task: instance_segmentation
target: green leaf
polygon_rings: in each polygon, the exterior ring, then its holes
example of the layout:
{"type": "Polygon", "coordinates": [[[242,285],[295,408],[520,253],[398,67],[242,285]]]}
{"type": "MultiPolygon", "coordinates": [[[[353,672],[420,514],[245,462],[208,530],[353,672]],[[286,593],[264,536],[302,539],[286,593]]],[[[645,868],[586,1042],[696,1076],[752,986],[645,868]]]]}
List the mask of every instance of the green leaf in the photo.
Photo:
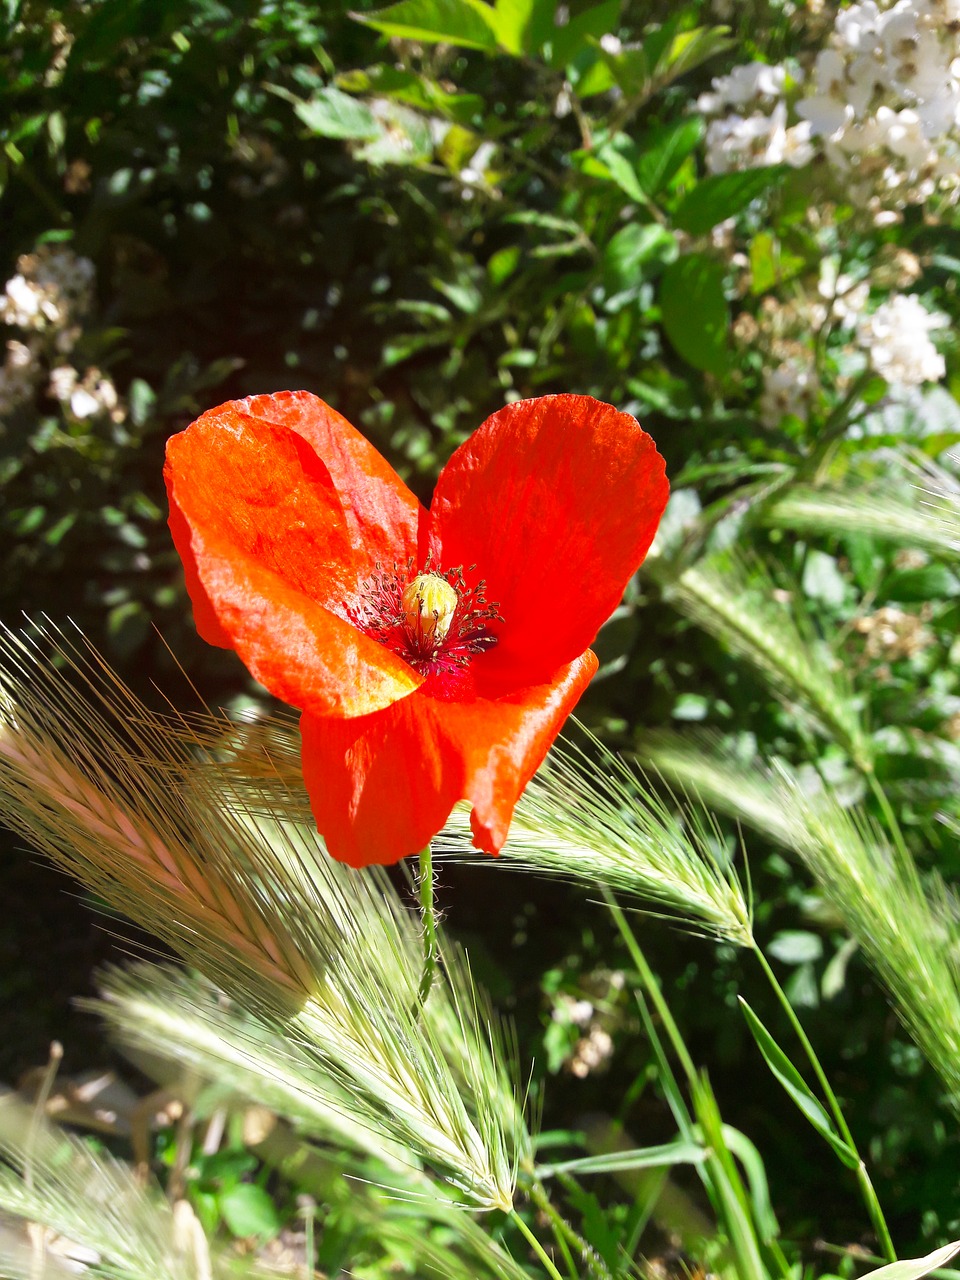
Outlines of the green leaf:
{"type": "Polygon", "coordinates": [[[743,998],[738,997],[750,1030],[769,1068],[802,1113],[816,1130],[829,1144],[844,1164],[851,1169],[857,1169],[859,1162],[856,1154],[837,1132],[830,1117],[786,1055],[776,1043],[761,1021],[743,998]]]}
{"type": "Polygon", "coordinates": [[[727,335],[730,323],[729,309],[724,293],[724,268],[720,263],[704,255],[688,254],[668,265],[661,278],[660,301],[662,325],[670,341],[682,358],[695,368],[716,374],[722,374],[728,366],[727,335]]]}
{"type": "Polygon", "coordinates": [[[932,1271],[943,1267],[960,1249],[960,1241],[955,1241],[918,1259],[904,1259],[861,1275],[860,1280],[917,1280],[932,1271]]]}
{"type": "Polygon", "coordinates": [[[381,131],[379,124],[366,104],[334,87],[321,89],[312,99],[295,104],[295,113],[311,132],[323,137],[343,139],[375,139],[381,131]]]}
{"type": "Polygon", "coordinates": [[[496,34],[502,48],[511,54],[534,53],[549,39],[554,27],[555,0],[496,0],[494,21],[496,34]]]}
{"type": "Polygon", "coordinates": [[[239,1183],[226,1190],[220,1197],[220,1208],[223,1218],[232,1234],[241,1238],[256,1237],[262,1240],[271,1239],[279,1233],[282,1223],[271,1198],[263,1188],[253,1183],[239,1183]]]}
{"type": "Polygon", "coordinates": [[[646,194],[630,161],[613,143],[607,143],[596,149],[596,157],[606,168],[610,177],[635,203],[643,204],[647,202],[646,194]]]}
{"type": "Polygon", "coordinates": [[[665,187],[676,173],[685,158],[699,145],[704,133],[704,122],[701,116],[692,116],[649,131],[638,143],[639,159],[636,169],[636,175],[643,190],[650,196],[655,196],[665,187]]]}
{"type": "Polygon", "coordinates": [[[503,248],[494,253],[487,262],[487,272],[494,285],[501,285],[513,274],[520,262],[521,254],[519,246],[511,245],[503,248]]]}
{"type": "Polygon", "coordinates": [[[784,165],[775,165],[741,171],[714,175],[704,178],[684,198],[673,212],[673,221],[681,229],[695,235],[704,235],[720,222],[739,213],[752,201],[783,180],[790,168],[784,165]]]}
{"type": "Polygon", "coordinates": [[[587,46],[590,36],[598,40],[613,30],[619,21],[621,0],[604,0],[604,2],[587,9],[571,18],[564,27],[555,27],[551,36],[552,47],[549,65],[555,69],[561,69],[587,46]]]}
{"type": "Polygon", "coordinates": [[[798,965],[819,960],[823,953],[823,943],[819,935],[805,930],[781,930],[776,934],[767,947],[768,953],[785,964],[798,965]]]}
{"type": "Polygon", "coordinates": [[[770,233],[765,231],[754,236],[750,243],[751,289],[752,294],[759,295],[771,289],[777,284],[792,278],[802,270],[806,261],[798,255],[785,252],[779,240],[770,233]]]}
{"type": "Polygon", "coordinates": [[[960,593],[960,581],[945,565],[934,563],[919,568],[899,570],[889,575],[880,592],[880,602],[894,601],[902,603],[922,603],[929,600],[951,598],[960,593]]]}
{"type": "Polygon", "coordinates": [[[427,43],[441,43],[488,52],[497,52],[500,48],[497,33],[497,16],[493,8],[479,0],[401,0],[401,2],[369,14],[351,14],[355,19],[389,36],[415,40],[427,43]]]}
{"type": "Polygon", "coordinates": [[[730,28],[725,26],[712,27],[701,27],[680,33],[674,38],[664,56],[654,68],[654,76],[660,84],[673,80],[693,69],[717,54],[733,46],[735,41],[729,38],[730,28]]]}
{"type": "Polygon", "coordinates": [[[384,103],[384,115],[380,123],[382,129],[377,136],[356,153],[358,159],[373,165],[384,164],[418,164],[431,160],[433,153],[433,136],[428,121],[417,112],[396,102],[384,103]]]}
{"type": "Polygon", "coordinates": [[[689,1141],[677,1140],[672,1143],[652,1147],[632,1149],[537,1166],[536,1176],[542,1178],[564,1173],[588,1174],[593,1173],[609,1173],[635,1169],[702,1163],[708,1154],[701,1145],[689,1141]]]}
{"type": "Polygon", "coordinates": [[[621,228],[607,244],[603,257],[604,283],[608,293],[613,293],[638,284],[646,273],[642,269],[646,262],[670,260],[676,257],[677,249],[675,237],[658,223],[644,223],[633,221],[621,228]]]}
{"type": "Polygon", "coordinates": [[[740,1162],[747,1176],[754,1219],[764,1242],[770,1242],[778,1237],[779,1227],[770,1201],[769,1188],[763,1160],[757,1148],[740,1130],[725,1124],[720,1128],[723,1138],[729,1150],[740,1162]]]}

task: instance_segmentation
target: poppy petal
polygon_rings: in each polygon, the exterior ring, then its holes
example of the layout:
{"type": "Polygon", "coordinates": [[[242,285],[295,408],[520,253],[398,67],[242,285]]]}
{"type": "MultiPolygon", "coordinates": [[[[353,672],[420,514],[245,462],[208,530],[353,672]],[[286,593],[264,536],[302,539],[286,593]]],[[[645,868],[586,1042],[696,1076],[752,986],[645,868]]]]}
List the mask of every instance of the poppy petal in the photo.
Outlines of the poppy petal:
{"type": "Polygon", "coordinates": [[[474,805],[471,820],[476,847],[495,854],[505,841],[514,806],[598,666],[590,651],[558,670],[550,681],[495,700],[480,698],[459,702],[437,700],[422,690],[372,715],[346,721],[304,713],[301,719],[303,773],[317,825],[333,856],[356,867],[393,862],[421,850],[444,825],[455,803],[464,798],[474,805]]]}
{"type": "Polygon", "coordinates": [[[620,602],[624,587],[643,559],[653,538],[668,495],[665,466],[653,443],[634,418],[588,396],[558,395],[513,403],[488,418],[453,455],[439,477],[432,504],[431,549],[443,566],[476,564],[489,600],[497,603],[503,622],[494,626],[499,645],[476,664],[481,688],[515,687],[517,683],[536,683],[589,647],[599,629],[620,602]]]}
{"type": "Polygon", "coordinates": [[[403,660],[357,630],[347,618],[347,606],[356,594],[358,572],[342,507],[327,469],[304,439],[287,429],[248,418],[232,404],[202,418],[168,442],[165,473],[171,504],[171,529],[185,564],[199,630],[208,639],[235,649],[254,676],[277,696],[302,709],[345,715],[367,714],[411,693],[423,681],[403,660]]]}
{"type": "Polygon", "coordinates": [[[374,446],[341,415],[315,395],[305,391],[289,391],[266,395],[259,395],[237,403],[248,416],[291,429],[307,441],[326,466],[338,494],[345,499],[342,510],[359,564],[361,577],[369,576],[378,562],[385,565],[400,564],[417,555],[418,532],[427,519],[424,508],[374,446]]]}

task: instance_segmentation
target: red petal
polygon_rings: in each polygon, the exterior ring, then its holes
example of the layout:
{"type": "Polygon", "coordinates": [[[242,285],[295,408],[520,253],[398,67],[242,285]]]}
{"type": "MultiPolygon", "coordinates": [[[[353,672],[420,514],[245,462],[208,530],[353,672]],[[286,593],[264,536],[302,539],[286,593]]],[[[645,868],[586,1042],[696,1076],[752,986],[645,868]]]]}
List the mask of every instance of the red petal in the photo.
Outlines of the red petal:
{"type": "Polygon", "coordinates": [[[301,708],[324,714],[363,715],[405,696],[423,681],[399,658],[356,630],[344,617],[357,585],[357,566],[344,515],[329,472],[304,439],[289,430],[247,417],[231,404],[205,416],[168,442],[165,475],[171,502],[171,528],[184,560],[199,629],[209,640],[234,648],[255,677],[277,696],[301,708]]]}
{"type": "Polygon", "coordinates": [[[418,528],[427,519],[425,510],[392,468],[363,435],[343,417],[315,395],[305,391],[289,391],[253,397],[239,402],[237,407],[249,416],[291,429],[304,438],[323,461],[342,500],[347,527],[358,561],[361,579],[371,573],[377,562],[403,564],[417,553],[418,528]]]}
{"type": "Polygon", "coordinates": [[[431,545],[437,559],[444,567],[476,564],[489,600],[497,603],[504,623],[496,626],[499,646],[475,662],[482,688],[509,687],[515,682],[536,683],[586,649],[619,602],[625,586],[646,555],[669,494],[664,463],[651,440],[633,417],[587,396],[559,395],[517,402],[493,415],[456,451],[440,475],[433,500],[431,545]]]}
{"type": "Polygon", "coordinates": [[[422,690],[370,716],[345,721],[306,713],[301,719],[303,773],[317,825],[332,856],[355,866],[392,863],[423,848],[445,823],[454,804],[462,798],[473,802],[472,825],[476,847],[495,854],[505,841],[514,806],[597,667],[596,657],[589,651],[555,673],[551,681],[496,700],[474,699],[460,703],[436,700],[422,690]]]}

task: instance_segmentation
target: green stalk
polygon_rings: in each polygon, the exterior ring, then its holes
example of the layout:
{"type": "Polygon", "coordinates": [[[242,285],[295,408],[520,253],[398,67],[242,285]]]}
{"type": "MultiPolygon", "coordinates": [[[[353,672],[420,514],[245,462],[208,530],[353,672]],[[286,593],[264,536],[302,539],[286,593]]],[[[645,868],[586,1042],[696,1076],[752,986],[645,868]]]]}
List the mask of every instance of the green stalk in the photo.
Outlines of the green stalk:
{"type": "Polygon", "coordinates": [[[759,947],[754,947],[754,953],[805,1052],[815,1074],[841,1136],[858,1158],[857,1177],[862,1196],[885,1257],[888,1262],[895,1262],[897,1257],[881,1206],[864,1161],[860,1154],[839,1103],[814,1049],[795,1011],[764,954],[759,947]]]}
{"type": "Polygon", "coordinates": [[[439,952],[437,940],[431,845],[428,844],[420,853],[418,883],[421,912],[423,952],[423,967],[418,991],[417,1002],[418,1008],[422,1008],[426,1002],[434,980],[439,952]]]}
{"type": "Polygon", "coordinates": [[[511,1217],[538,1257],[551,1280],[565,1280],[559,1272],[540,1242],[514,1208],[509,1211],[511,1217]]]}
{"type": "Polygon", "coordinates": [[[612,893],[606,886],[601,886],[601,891],[638,972],[658,1013],[689,1084],[695,1086],[698,1079],[695,1067],[672,1014],[663,996],[655,976],[649,966],[622,911],[612,893]]]}
{"type": "Polygon", "coordinates": [[[609,1280],[610,1272],[592,1247],[567,1221],[553,1204],[546,1190],[541,1183],[534,1182],[530,1188],[530,1199],[550,1220],[558,1246],[563,1254],[572,1275],[576,1276],[578,1273],[568,1246],[572,1246],[580,1255],[591,1275],[600,1280],[609,1280]]]}

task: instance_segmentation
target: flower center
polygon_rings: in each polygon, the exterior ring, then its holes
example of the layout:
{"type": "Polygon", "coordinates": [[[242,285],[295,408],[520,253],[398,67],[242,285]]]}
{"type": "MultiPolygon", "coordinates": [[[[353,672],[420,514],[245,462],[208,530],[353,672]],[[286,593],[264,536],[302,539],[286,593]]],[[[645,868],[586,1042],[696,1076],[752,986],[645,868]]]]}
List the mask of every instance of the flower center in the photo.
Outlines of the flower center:
{"type": "MultiPolygon", "coordinates": [[[[439,571],[429,563],[417,574],[412,560],[405,565],[388,568],[378,564],[372,576],[361,586],[356,604],[348,610],[348,617],[359,629],[396,653],[422,675],[449,677],[462,673],[473,657],[493,647],[497,641],[490,624],[503,621],[496,606],[486,600],[484,581],[469,583],[463,567],[439,571]]],[[[474,565],[465,572],[472,575],[474,565]]]]}
{"type": "Polygon", "coordinates": [[[459,597],[455,589],[445,579],[434,573],[424,573],[419,575],[403,589],[401,600],[406,627],[421,648],[440,646],[450,630],[459,602],[459,597]]]}

